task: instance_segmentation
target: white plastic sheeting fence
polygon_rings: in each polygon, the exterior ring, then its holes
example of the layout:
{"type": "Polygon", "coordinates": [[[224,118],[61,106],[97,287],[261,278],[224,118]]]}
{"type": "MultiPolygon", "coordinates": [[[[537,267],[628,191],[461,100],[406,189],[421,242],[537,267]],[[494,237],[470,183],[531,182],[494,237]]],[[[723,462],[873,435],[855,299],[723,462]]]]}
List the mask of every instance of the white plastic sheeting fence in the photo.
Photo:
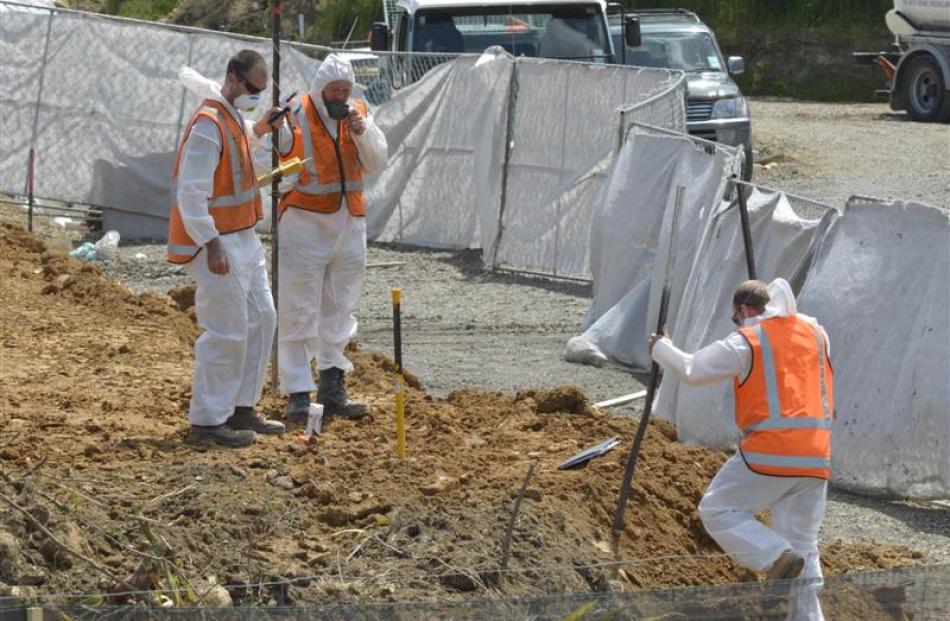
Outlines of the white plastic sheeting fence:
{"type": "MultiPolygon", "coordinates": [[[[171,172],[181,130],[199,101],[178,82],[177,71],[185,64],[212,78],[222,80],[228,58],[241,48],[254,49],[270,60],[271,44],[267,40],[181,27],[172,27],[69,10],[21,10],[16,4],[3,3],[6,10],[0,13],[0,106],[3,110],[0,158],[0,191],[14,196],[25,192],[29,152],[36,151],[35,190],[36,196],[65,202],[102,206],[136,215],[145,230],[165,235],[171,172]]],[[[316,64],[300,53],[286,53],[280,70],[286,85],[307,84],[316,64]]]]}
{"type": "Polygon", "coordinates": [[[661,286],[665,265],[654,265],[654,256],[666,256],[666,250],[657,246],[668,239],[668,234],[661,234],[663,217],[679,186],[685,188],[677,236],[676,261],[672,286],[670,321],[675,320],[678,301],[692,268],[690,250],[695,248],[702,233],[702,225],[711,211],[719,206],[727,189],[727,179],[738,171],[738,155],[735,149],[679,134],[672,134],[648,126],[634,124],[622,149],[605,195],[595,214],[590,244],[593,273],[593,301],[580,336],[571,339],[566,348],[566,358],[571,361],[599,364],[611,359],[625,365],[644,368],[649,366],[645,343],[652,326],[646,325],[651,303],[660,297],[654,283],[661,286]]]}
{"type": "Polygon", "coordinates": [[[490,51],[480,57],[464,57],[437,69],[378,109],[377,120],[390,141],[390,164],[370,190],[370,234],[374,239],[431,247],[454,248],[481,247],[486,265],[581,278],[590,277],[588,242],[591,222],[616,154],[617,136],[622,123],[621,109],[641,101],[649,107],[642,113],[661,125],[685,129],[684,80],[680,72],[513,57],[503,52],[490,51]]]}
{"type": "MultiPolygon", "coordinates": [[[[587,242],[592,213],[603,187],[625,119],[638,118],[672,129],[685,129],[685,81],[682,72],[512,57],[502,52],[483,57],[346,51],[366,99],[377,106],[377,118],[390,140],[391,164],[368,189],[370,236],[381,240],[448,248],[482,247],[487,265],[589,278],[587,242]]],[[[250,48],[271,59],[270,40],[57,9],[4,11],[0,26],[0,105],[4,107],[0,191],[13,195],[24,192],[29,152],[36,151],[35,193],[42,198],[103,206],[106,220],[126,213],[131,221],[122,238],[165,236],[171,168],[180,134],[198,100],[177,83],[178,67],[187,65],[220,80],[227,60],[237,49],[250,48]]],[[[332,48],[286,44],[282,46],[281,92],[306,92],[320,61],[332,48]]]]}
{"type": "MultiPolygon", "coordinates": [[[[896,200],[853,198],[842,210],[766,188],[751,188],[748,203],[757,277],[762,280],[785,277],[799,296],[799,312],[815,316],[828,329],[836,378],[836,416],[833,438],[833,483],[854,492],[925,498],[950,497],[950,324],[945,316],[950,304],[950,213],[934,207],[896,200]]],[[[694,183],[676,180],[676,172],[649,172],[648,166],[663,167],[665,162],[704,162],[696,156],[696,139],[635,127],[612,176],[592,244],[595,268],[594,300],[584,334],[569,341],[565,354],[569,360],[599,365],[609,360],[634,367],[647,368],[647,339],[654,326],[661,285],[653,256],[663,256],[659,223],[680,182],[697,193],[685,206],[676,253],[669,323],[676,345],[692,352],[732,332],[731,299],[736,285],[747,278],[744,247],[729,166],[719,166],[709,157],[705,167],[690,169],[694,183]]],[[[657,414],[675,423],[681,440],[723,449],[735,447],[740,436],[734,422],[733,390],[728,383],[696,387],[682,385],[673,374],[665,374],[654,406],[657,414]]]]}

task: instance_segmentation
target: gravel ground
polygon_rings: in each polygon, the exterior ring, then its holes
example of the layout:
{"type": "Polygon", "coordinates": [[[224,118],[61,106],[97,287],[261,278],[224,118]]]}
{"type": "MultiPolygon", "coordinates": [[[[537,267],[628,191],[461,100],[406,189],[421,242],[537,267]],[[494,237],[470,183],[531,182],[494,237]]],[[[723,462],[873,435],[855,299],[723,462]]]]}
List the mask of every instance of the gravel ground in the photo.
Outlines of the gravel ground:
{"type": "Polygon", "coordinates": [[[777,158],[770,170],[756,165],[754,173],[754,182],[842,207],[850,196],[857,195],[912,199],[950,210],[950,125],[911,122],[905,114],[891,112],[887,104],[833,104],[754,100],[751,104],[754,148],[759,153],[756,159],[777,158]]]}
{"type": "MultiPolygon", "coordinates": [[[[511,393],[523,388],[551,387],[569,383],[582,387],[593,401],[641,390],[644,379],[618,368],[597,369],[564,363],[560,352],[567,339],[575,335],[590,302],[591,286],[481,270],[480,253],[410,249],[375,244],[369,251],[369,263],[399,262],[400,266],[369,268],[360,312],[360,340],[365,348],[392,351],[390,287],[403,288],[404,361],[436,396],[463,387],[511,393]]],[[[899,196],[950,208],[950,127],[909,123],[887,113],[885,105],[836,105],[753,101],[756,147],[765,155],[783,155],[772,170],[756,167],[756,181],[841,206],[851,194],[899,196]]],[[[923,552],[934,562],[950,562],[950,508],[928,503],[911,503],[868,498],[832,491],[821,537],[824,542],[876,539],[903,544],[923,552]]],[[[119,259],[104,264],[106,271],[124,280],[132,289],[165,291],[190,280],[181,270],[164,263],[163,245],[121,246],[119,259]]],[[[41,221],[39,234],[67,249],[77,234],[60,232],[41,221]]],[[[5,206],[0,211],[1,220],[24,222],[20,211],[5,206]]],[[[620,409],[621,414],[638,415],[636,407],[620,409]]]]}

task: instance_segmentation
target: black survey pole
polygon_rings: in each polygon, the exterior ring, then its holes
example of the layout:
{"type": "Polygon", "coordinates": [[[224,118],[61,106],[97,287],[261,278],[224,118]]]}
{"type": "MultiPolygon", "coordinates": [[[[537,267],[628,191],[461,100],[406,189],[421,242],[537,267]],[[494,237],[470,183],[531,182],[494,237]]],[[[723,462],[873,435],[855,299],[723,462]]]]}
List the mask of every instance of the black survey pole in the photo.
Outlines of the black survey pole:
{"type": "MultiPolygon", "coordinates": [[[[619,545],[623,527],[625,510],[629,497],[635,468],[652,411],[653,402],[659,383],[660,367],[654,360],[651,366],[651,373],[643,411],[631,450],[628,454],[612,531],[612,540],[615,557],[619,558],[619,545]]],[[[675,245],[679,216],[685,188],[677,186],[670,228],[670,239],[666,263],[665,275],[655,334],[661,334],[666,323],[675,255],[675,245]]]]}
{"type": "Polygon", "coordinates": [[[757,279],[749,218],[743,183],[737,180],[735,184],[738,200],[739,209],[744,245],[748,276],[749,281],[757,279]]]}
{"type": "MultiPolygon", "coordinates": [[[[274,174],[271,185],[271,275],[272,289],[275,310],[278,306],[279,276],[279,252],[278,213],[280,174],[274,174]]],[[[275,108],[280,106],[280,25],[281,7],[280,0],[273,0],[272,13],[272,104],[275,108]]],[[[272,348],[271,363],[271,391],[275,396],[278,392],[278,380],[277,357],[279,322],[278,323],[272,348]]],[[[279,130],[271,132],[272,140],[272,170],[276,170],[279,165],[279,130]]]]}

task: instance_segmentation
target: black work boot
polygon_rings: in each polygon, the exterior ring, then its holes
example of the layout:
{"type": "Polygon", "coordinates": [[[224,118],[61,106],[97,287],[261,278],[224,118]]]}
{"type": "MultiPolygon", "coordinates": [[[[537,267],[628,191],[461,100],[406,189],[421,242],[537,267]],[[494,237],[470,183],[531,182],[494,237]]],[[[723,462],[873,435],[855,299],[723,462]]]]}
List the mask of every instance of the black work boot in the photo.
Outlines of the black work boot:
{"type": "Polygon", "coordinates": [[[369,414],[369,407],[366,403],[349,401],[345,390],[344,377],[344,371],[337,367],[319,371],[319,380],[317,402],[324,406],[324,416],[339,416],[350,419],[359,419],[369,414]]]}
{"type": "Polygon", "coordinates": [[[308,419],[310,403],[310,394],[307,392],[298,392],[289,394],[288,404],[285,412],[285,416],[288,421],[302,424],[306,424],[308,419]]]}
{"type": "Polygon", "coordinates": [[[256,436],[255,432],[251,430],[238,430],[231,428],[227,423],[215,426],[208,426],[192,425],[191,430],[192,440],[199,442],[213,442],[226,447],[237,448],[247,446],[255,442],[256,436]]]}
{"type": "Polygon", "coordinates": [[[245,406],[236,406],[232,415],[225,423],[235,430],[250,430],[263,435],[279,435],[285,433],[285,425],[279,421],[266,419],[258,414],[253,407],[245,406]]]}

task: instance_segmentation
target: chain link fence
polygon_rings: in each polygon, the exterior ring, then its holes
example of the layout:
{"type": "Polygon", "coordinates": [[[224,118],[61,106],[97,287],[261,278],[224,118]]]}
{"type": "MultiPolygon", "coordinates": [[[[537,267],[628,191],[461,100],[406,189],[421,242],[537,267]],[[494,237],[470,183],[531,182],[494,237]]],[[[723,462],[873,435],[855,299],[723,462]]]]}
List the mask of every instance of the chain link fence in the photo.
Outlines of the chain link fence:
{"type": "MultiPolygon", "coordinates": [[[[789,615],[789,593],[809,586],[802,581],[734,584],[718,586],[622,592],[597,592],[515,598],[477,598],[432,602],[343,602],[318,606],[284,607],[185,608],[109,607],[76,603],[46,603],[31,605],[0,599],[0,618],[4,621],[83,621],[87,620],[130,621],[286,621],[438,621],[448,619],[455,621],[546,621],[721,620],[784,621],[789,615]]],[[[936,565],[891,570],[838,575],[826,578],[820,597],[823,611],[827,619],[860,619],[864,621],[889,621],[898,620],[935,621],[946,619],[950,606],[950,565],[936,565]]]]}

